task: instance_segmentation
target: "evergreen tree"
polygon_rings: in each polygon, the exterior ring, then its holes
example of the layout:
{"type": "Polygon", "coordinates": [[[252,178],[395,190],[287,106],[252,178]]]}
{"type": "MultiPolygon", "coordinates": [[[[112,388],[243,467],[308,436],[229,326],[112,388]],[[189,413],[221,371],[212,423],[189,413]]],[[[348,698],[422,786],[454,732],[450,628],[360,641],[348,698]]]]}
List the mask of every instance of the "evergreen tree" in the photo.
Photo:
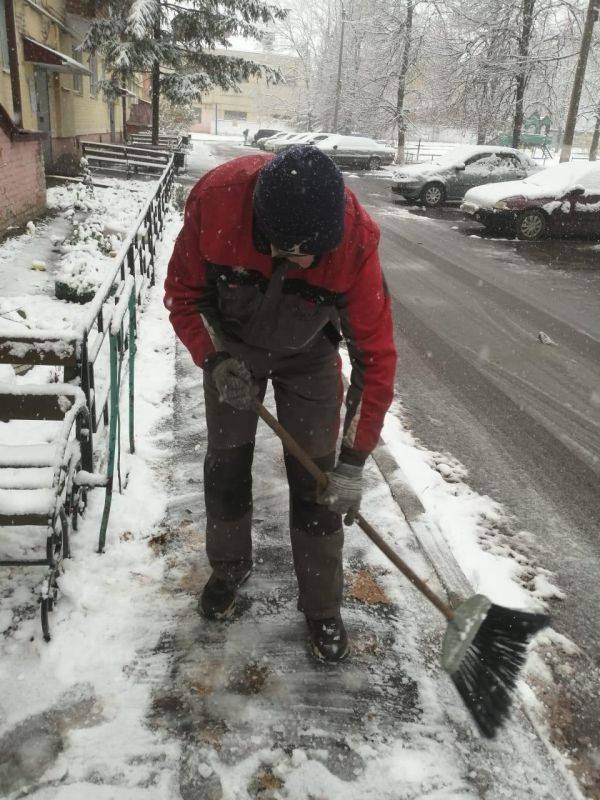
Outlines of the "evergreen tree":
{"type": "Polygon", "coordinates": [[[185,0],[176,3],[169,0],[126,0],[117,4],[112,0],[91,0],[94,19],[83,46],[101,53],[111,75],[102,87],[106,96],[124,95],[121,88],[136,72],[152,74],[153,142],[157,142],[160,95],[164,96],[172,106],[186,106],[215,87],[227,90],[236,89],[241,82],[263,75],[269,80],[278,81],[280,76],[276,70],[245,59],[215,52],[217,47],[228,48],[232,36],[260,39],[263,33],[263,26],[285,17],[285,12],[263,0],[185,0]]]}

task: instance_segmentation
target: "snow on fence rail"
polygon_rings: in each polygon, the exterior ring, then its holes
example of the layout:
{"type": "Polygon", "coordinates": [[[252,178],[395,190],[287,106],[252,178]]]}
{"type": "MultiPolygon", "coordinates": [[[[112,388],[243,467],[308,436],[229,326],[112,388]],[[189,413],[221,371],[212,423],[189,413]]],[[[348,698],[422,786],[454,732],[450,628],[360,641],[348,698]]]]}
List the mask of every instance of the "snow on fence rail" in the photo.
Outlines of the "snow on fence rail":
{"type": "Polygon", "coordinates": [[[0,448],[0,526],[27,525],[46,528],[46,558],[25,561],[19,558],[0,560],[0,566],[46,566],[48,570],[40,597],[43,637],[50,639],[48,616],[57,597],[60,562],[67,555],[70,531],[85,503],[86,491],[100,486],[106,489],[105,503],[99,536],[99,551],[103,551],[111,502],[114,465],[118,448],[120,392],[123,375],[128,374],[129,412],[129,449],[134,450],[134,366],[137,320],[147,289],[155,283],[155,246],[161,235],[175,171],[175,157],[171,155],[153,195],[143,208],[89,307],[85,320],[76,331],[30,330],[25,333],[0,332],[0,363],[62,366],[64,384],[0,384],[0,421],[7,422],[17,420],[62,421],[60,429],[52,442],[42,441],[35,445],[6,445],[0,448]],[[103,428],[108,428],[106,453],[101,454],[94,446],[95,435],[103,428]],[[105,463],[104,474],[94,474],[94,460],[105,463]]]}

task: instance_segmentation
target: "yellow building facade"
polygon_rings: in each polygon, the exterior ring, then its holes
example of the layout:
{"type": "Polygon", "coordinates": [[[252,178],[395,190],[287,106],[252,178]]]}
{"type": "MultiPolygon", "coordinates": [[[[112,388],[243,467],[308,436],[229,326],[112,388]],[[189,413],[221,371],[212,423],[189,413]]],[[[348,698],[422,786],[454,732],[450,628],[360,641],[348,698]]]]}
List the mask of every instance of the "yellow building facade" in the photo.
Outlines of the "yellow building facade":
{"type": "MultiPolygon", "coordinates": [[[[0,104],[23,129],[47,133],[43,146],[46,170],[68,165],[69,159],[79,158],[79,140],[121,141],[123,128],[122,102],[107,102],[97,83],[106,76],[104,64],[99,56],[79,49],[90,23],[83,14],[83,4],[78,0],[0,0],[0,104]],[[18,79],[11,74],[10,51],[11,35],[9,2],[12,7],[14,26],[13,40],[16,44],[18,79]],[[14,103],[15,81],[20,92],[21,120],[14,103]]],[[[150,103],[140,78],[122,89],[126,102],[126,119],[130,118],[135,106],[147,106],[147,110],[136,109],[135,117],[149,119],[150,103]]]]}
{"type": "Polygon", "coordinates": [[[260,127],[290,128],[298,109],[299,62],[295,57],[270,51],[261,52],[234,50],[227,50],[222,53],[233,57],[240,57],[278,70],[282,80],[276,84],[262,77],[240,84],[239,91],[224,91],[216,89],[203,97],[201,101],[194,105],[197,121],[190,129],[195,132],[234,134],[240,134],[247,129],[251,135],[260,127]]]}

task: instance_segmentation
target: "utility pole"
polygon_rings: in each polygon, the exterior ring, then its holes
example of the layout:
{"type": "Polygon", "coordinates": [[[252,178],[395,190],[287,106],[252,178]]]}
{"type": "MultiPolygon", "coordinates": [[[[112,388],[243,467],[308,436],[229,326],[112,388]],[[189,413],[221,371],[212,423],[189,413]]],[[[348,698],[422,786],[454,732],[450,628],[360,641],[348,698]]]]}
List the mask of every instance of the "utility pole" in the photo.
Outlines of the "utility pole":
{"type": "Polygon", "coordinates": [[[589,0],[587,12],[583,31],[580,51],[570,100],[560,158],[560,162],[566,162],[570,160],[576,124],[583,84],[592,37],[594,25],[597,19],[600,6],[600,0],[589,0]]]}
{"type": "Polygon", "coordinates": [[[343,60],[344,36],[345,28],[345,10],[342,2],[341,32],[338,62],[337,79],[336,92],[333,116],[332,132],[337,132],[338,124],[339,105],[340,101],[341,91],[342,66],[343,60]]]}

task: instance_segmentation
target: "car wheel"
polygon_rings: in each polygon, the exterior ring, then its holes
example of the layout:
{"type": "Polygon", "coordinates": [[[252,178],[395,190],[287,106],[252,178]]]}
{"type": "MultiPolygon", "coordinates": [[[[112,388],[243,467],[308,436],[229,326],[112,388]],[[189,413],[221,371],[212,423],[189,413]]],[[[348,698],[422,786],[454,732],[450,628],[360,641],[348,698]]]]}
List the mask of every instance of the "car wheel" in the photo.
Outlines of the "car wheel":
{"type": "Polygon", "coordinates": [[[548,234],[548,223],[546,215],[541,211],[536,209],[533,209],[522,212],[517,220],[516,232],[518,238],[522,240],[533,241],[545,238],[548,234]]]}
{"type": "Polygon", "coordinates": [[[432,183],[425,186],[422,191],[420,197],[423,204],[431,209],[444,203],[445,195],[444,187],[438,183],[432,183]]]}
{"type": "Polygon", "coordinates": [[[381,160],[378,156],[374,156],[369,159],[368,164],[368,169],[371,170],[378,170],[381,166],[381,160]]]}

